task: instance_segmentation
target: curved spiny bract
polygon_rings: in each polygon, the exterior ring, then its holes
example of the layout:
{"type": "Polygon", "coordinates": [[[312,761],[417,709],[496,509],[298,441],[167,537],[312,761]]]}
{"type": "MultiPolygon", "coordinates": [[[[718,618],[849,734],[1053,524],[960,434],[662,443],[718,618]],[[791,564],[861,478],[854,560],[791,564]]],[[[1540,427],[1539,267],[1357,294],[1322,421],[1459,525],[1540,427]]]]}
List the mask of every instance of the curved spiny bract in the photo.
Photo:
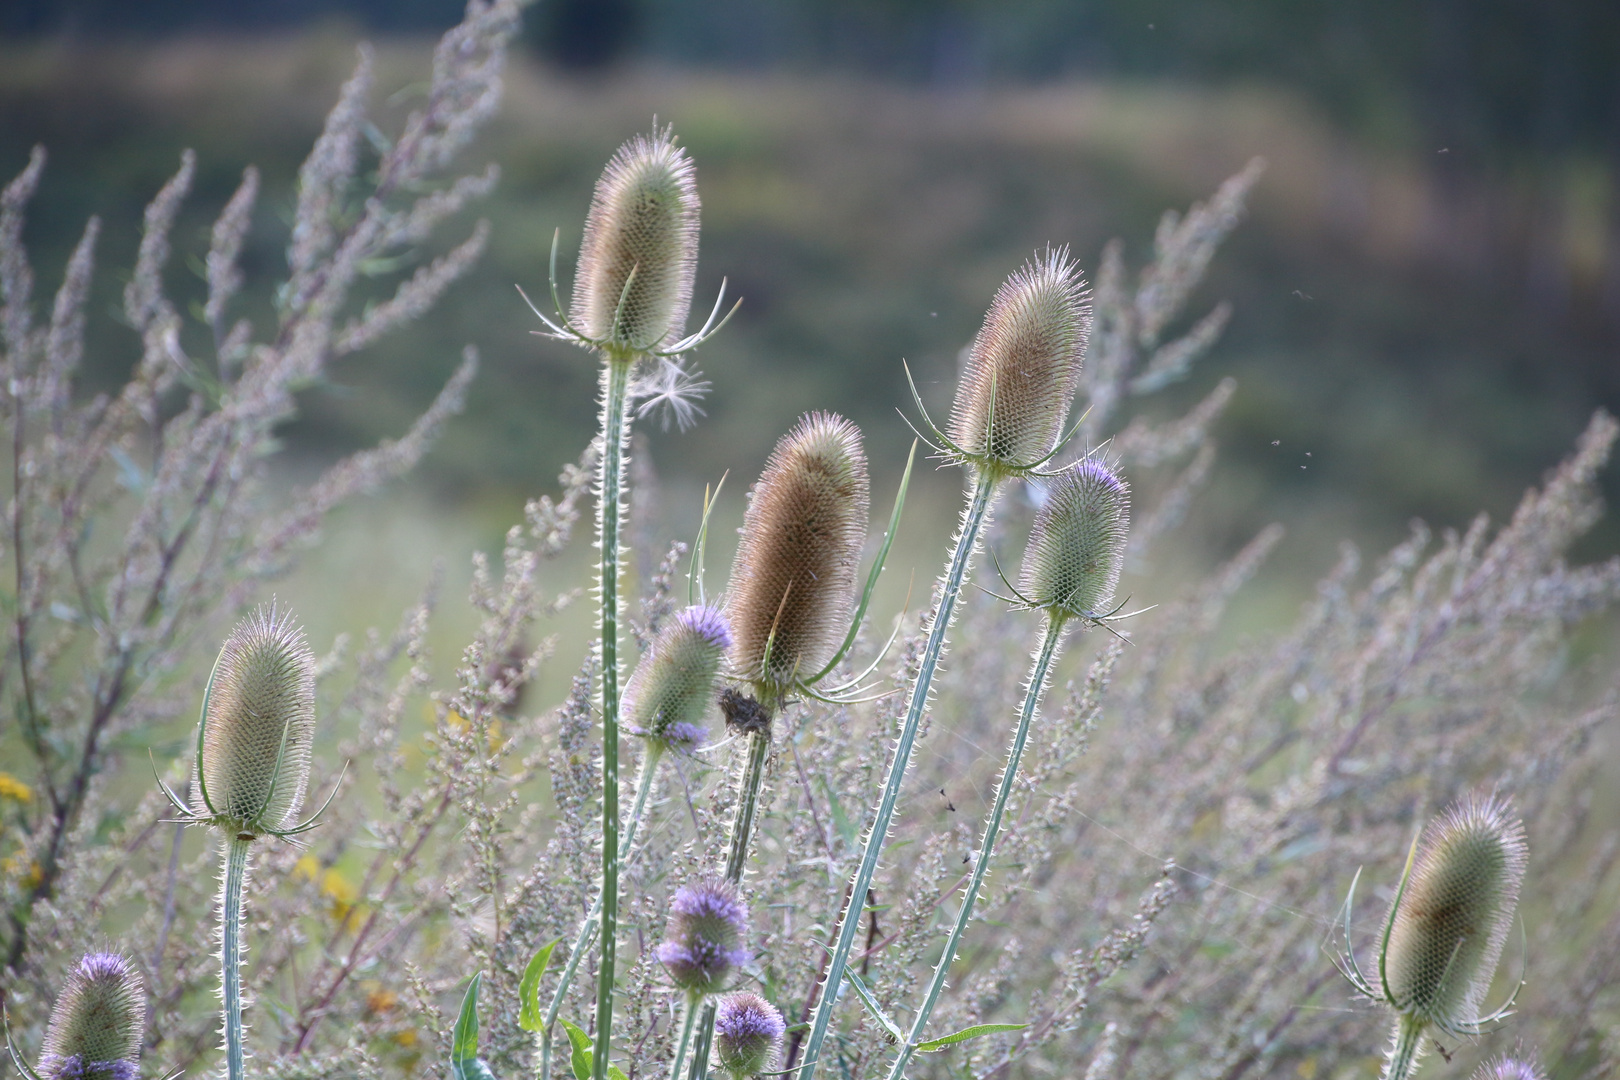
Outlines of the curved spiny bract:
{"type": "Polygon", "coordinates": [[[579,331],[611,351],[646,352],[678,337],[685,324],[692,293],[698,246],[699,204],[693,163],[675,141],[670,127],[634,138],[620,147],[597,183],[589,209],[578,263],[570,320],[579,331]]]}
{"type": "Polygon", "coordinates": [[[1449,1032],[1466,1031],[1479,1022],[1481,1004],[1494,972],[1511,923],[1527,861],[1524,827],[1507,802],[1491,797],[1468,796],[1458,802],[1425,828],[1408,880],[1394,910],[1386,952],[1381,962],[1393,1009],[1449,1032]]]}
{"type": "Polygon", "coordinates": [[[1042,463],[1054,451],[1077,389],[1090,325],[1089,294],[1079,270],[1063,248],[1033,258],[1001,286],[970,349],[948,424],[948,437],[974,464],[998,474],[1023,471],[1042,463]]]}
{"type": "Polygon", "coordinates": [[[1100,619],[1112,600],[1120,576],[1129,525],[1129,485],[1102,461],[1088,457],[1063,470],[1049,482],[1044,502],[1035,516],[1024,558],[1019,590],[1031,606],[1065,617],[1100,619]]]}
{"type": "Polygon", "coordinates": [[[222,647],[210,684],[203,719],[199,767],[210,817],[240,832],[255,834],[280,831],[290,827],[304,797],[309,777],[314,730],[314,658],[303,633],[288,613],[262,607],[237,625],[222,647]]]}
{"type": "Polygon", "coordinates": [[[731,662],[734,676],[751,684],[762,703],[772,708],[801,680],[815,674],[832,658],[846,632],[855,605],[860,554],[865,537],[869,504],[869,481],[859,428],[833,413],[808,413],[776,446],[751,496],[725,602],[734,638],[731,662]]]}
{"type": "Polygon", "coordinates": [[[42,1080],[135,1080],[144,1036],[146,1009],[143,981],[132,963],[115,953],[94,953],[83,956],[68,974],[52,1010],[42,1048],[39,1071],[42,1080]]]}
{"type": "Polygon", "coordinates": [[[704,737],[703,716],[714,700],[714,687],[722,658],[733,642],[725,618],[717,608],[697,604],[678,613],[659,634],[630,677],[625,691],[623,710],[633,733],[643,736],[654,751],[695,749],[704,737]]]}
{"type": "Polygon", "coordinates": [[[743,1080],[770,1072],[776,1068],[785,1032],[785,1022],[779,1010],[759,995],[749,991],[740,991],[725,996],[718,1002],[714,1026],[715,1055],[721,1065],[734,1080],[743,1080]]]}

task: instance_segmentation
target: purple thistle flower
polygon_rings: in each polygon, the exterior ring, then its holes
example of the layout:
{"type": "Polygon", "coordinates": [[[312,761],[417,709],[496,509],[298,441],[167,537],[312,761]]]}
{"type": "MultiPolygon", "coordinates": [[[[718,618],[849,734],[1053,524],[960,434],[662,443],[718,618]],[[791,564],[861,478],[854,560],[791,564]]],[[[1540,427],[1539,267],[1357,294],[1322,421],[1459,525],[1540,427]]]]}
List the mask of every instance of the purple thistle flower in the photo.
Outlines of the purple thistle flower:
{"type": "Polygon", "coordinates": [[[785,1031],[785,1023],[779,1010],[755,993],[743,991],[725,996],[718,1005],[715,1022],[715,1047],[720,1064],[737,1080],[772,1070],[775,1066],[785,1031]]]}
{"type": "Polygon", "coordinates": [[[142,979],[132,964],[122,956],[111,953],[86,954],[69,973],[50,1015],[39,1067],[43,1080],[135,1080],[144,1030],[146,1011],[142,979]]]}
{"type": "Polygon", "coordinates": [[[749,961],[750,955],[745,943],[747,931],[747,907],[730,885],[720,881],[702,881],[679,888],[671,900],[665,938],[655,949],[655,956],[666,968],[676,986],[695,994],[706,994],[721,988],[734,971],[749,961]]]}

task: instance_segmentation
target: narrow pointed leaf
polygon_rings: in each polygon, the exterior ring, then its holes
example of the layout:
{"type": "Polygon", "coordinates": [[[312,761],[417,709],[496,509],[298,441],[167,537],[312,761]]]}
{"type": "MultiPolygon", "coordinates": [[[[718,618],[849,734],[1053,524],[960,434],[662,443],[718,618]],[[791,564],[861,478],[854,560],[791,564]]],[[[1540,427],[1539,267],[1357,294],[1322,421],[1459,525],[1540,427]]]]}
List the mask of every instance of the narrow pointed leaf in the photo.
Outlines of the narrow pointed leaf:
{"type": "Polygon", "coordinates": [[[1026,1028],[1028,1024],[991,1023],[972,1026],[942,1037],[918,1044],[917,1051],[927,1053],[936,1052],[956,1044],[988,1035],[1020,1030],[1026,1028]]]}
{"type": "Polygon", "coordinates": [[[454,1080],[494,1080],[493,1075],[484,1062],[478,1058],[478,1036],[477,999],[481,981],[481,972],[474,975],[466,993],[453,1032],[451,1052],[451,1067],[454,1080]]]}
{"type": "Polygon", "coordinates": [[[562,1023],[572,1045],[571,1067],[575,1080],[590,1080],[592,1070],[593,1054],[591,1037],[577,1025],[563,1018],[562,1023]]]}
{"type": "Polygon", "coordinates": [[[554,948],[561,939],[555,938],[538,950],[526,967],[519,984],[520,1011],[519,1024],[521,1029],[532,1032],[540,1030],[543,1023],[543,1016],[539,999],[540,983],[547,969],[554,948]]]}
{"type": "Polygon", "coordinates": [[[846,970],[845,978],[854,989],[865,1005],[868,1011],[890,1034],[896,1043],[904,1041],[904,1035],[898,1026],[884,1014],[875,999],[854,970],[846,970]]]}

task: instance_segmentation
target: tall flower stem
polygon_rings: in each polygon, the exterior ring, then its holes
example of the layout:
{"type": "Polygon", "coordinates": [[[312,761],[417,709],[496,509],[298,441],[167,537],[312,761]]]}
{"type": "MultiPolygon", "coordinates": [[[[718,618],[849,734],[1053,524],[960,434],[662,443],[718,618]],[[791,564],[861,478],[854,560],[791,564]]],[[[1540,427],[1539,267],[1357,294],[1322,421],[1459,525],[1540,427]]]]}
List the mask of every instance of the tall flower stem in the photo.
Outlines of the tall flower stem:
{"type": "Polygon", "coordinates": [[[243,894],[251,838],[243,838],[243,834],[234,834],[228,839],[222,869],[221,914],[221,942],[223,1021],[227,1070],[227,1080],[242,1080],[244,1073],[241,973],[243,955],[241,938],[243,894]]]}
{"type": "MultiPolygon", "coordinates": [[[[598,895],[582,922],[547,1011],[539,1035],[540,1064],[539,1080],[549,1080],[551,1056],[557,1019],[581,960],[595,942],[600,923],[602,897],[598,895]]],[[[627,865],[634,852],[634,845],[653,783],[661,754],[650,747],[640,766],[632,812],[621,837],[621,846],[626,854],[620,865],[627,865]]]]}
{"type": "Polygon", "coordinates": [[[1017,726],[1009,748],[1007,764],[982,837],[974,870],[963,897],[958,915],[906,1041],[895,1058],[888,1075],[891,1080],[899,1080],[921,1041],[932,1012],[943,989],[960,941],[971,919],[977,897],[985,879],[1032,721],[1037,711],[1067,620],[1063,614],[1049,614],[1041,643],[1035,659],[1017,726]]]}
{"type": "Polygon", "coordinates": [[[702,998],[696,994],[689,994],[683,1012],[682,1026],[671,1068],[671,1080],[679,1080],[684,1059],[692,1037],[695,1022],[700,1011],[703,1011],[702,998]]]}
{"type": "Polygon", "coordinates": [[[621,515],[629,427],[628,389],[634,353],[613,351],[608,353],[603,373],[602,414],[603,444],[599,477],[598,520],[603,751],[602,755],[601,938],[597,993],[593,1071],[593,1080],[606,1080],[611,1047],[619,892],[619,727],[620,699],[618,635],[621,515]]]}
{"type": "Polygon", "coordinates": [[[828,1032],[851,949],[858,934],[862,909],[861,900],[866,897],[892,820],[900,790],[928,700],[931,684],[983,524],[988,518],[998,474],[992,468],[979,469],[943,580],[938,610],[930,629],[874,821],[868,832],[862,858],[855,874],[827,971],[825,983],[805,1046],[805,1063],[800,1074],[801,1080],[810,1080],[814,1076],[822,1043],[828,1032]]]}
{"type": "MultiPolygon", "coordinates": [[[[757,817],[760,792],[771,741],[770,731],[766,729],[748,733],[748,757],[739,783],[738,800],[729,837],[724,878],[728,884],[740,885],[754,822],[757,817]]],[[[712,995],[705,1000],[696,1026],[697,1036],[694,1044],[691,1068],[687,1073],[689,1080],[707,1080],[717,1003],[712,995]]],[[[684,1043],[676,1058],[674,1076],[679,1076],[684,1043]]]]}
{"type": "Polygon", "coordinates": [[[1421,1055],[1421,1040],[1426,1024],[1422,1019],[1408,1014],[1402,1014],[1397,1020],[1390,1051],[1381,1080],[1407,1080],[1421,1055]]]}

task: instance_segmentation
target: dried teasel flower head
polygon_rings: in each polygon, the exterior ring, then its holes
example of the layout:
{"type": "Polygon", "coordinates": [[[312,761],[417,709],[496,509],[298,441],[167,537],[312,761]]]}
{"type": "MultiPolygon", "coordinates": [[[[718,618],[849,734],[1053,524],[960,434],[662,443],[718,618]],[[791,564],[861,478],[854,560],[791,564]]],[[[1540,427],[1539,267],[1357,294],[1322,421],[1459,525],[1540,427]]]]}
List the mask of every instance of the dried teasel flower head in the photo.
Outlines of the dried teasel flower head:
{"type": "Polygon", "coordinates": [[[290,613],[263,606],[233,628],[219,655],[206,697],[200,755],[200,773],[209,816],[244,834],[273,833],[288,828],[304,797],[309,778],[314,730],[314,659],[301,628],[294,623],[290,613]]]}
{"type": "Polygon", "coordinates": [[[1479,1022],[1480,1006],[1495,969],[1511,922],[1528,858],[1523,824],[1508,803],[1493,796],[1468,796],[1456,802],[1425,828],[1407,877],[1395,902],[1383,967],[1393,1007],[1401,1014],[1448,1031],[1466,1031],[1479,1022]]]}
{"type": "Polygon", "coordinates": [[[597,183],[589,208],[576,275],[570,321],[582,332],[614,349],[645,352],[677,336],[684,327],[692,294],[698,243],[699,204],[693,164],[668,128],[637,136],[620,147],[597,183]]]}
{"type": "Polygon", "coordinates": [[[1481,1064],[1472,1075],[1471,1080],[1547,1080],[1545,1070],[1535,1060],[1517,1054],[1513,1056],[1504,1055],[1487,1061],[1481,1064]]]}
{"type": "Polygon", "coordinates": [[[732,640],[724,615],[714,607],[697,604],[678,613],[657,636],[631,676],[625,692],[625,711],[631,730],[647,739],[650,746],[660,752],[667,749],[690,750],[702,742],[706,733],[703,724],[704,714],[715,698],[714,688],[721,661],[732,640]]]}
{"type": "Polygon", "coordinates": [[[997,293],[968,355],[948,424],[948,437],[979,467],[1000,472],[1018,472],[1039,464],[1054,450],[1077,389],[1090,325],[1089,293],[1078,268],[1064,247],[1035,257],[1007,280],[997,293]]]}
{"type": "Polygon", "coordinates": [[[828,412],[808,413],[776,446],[750,498],[725,604],[735,640],[731,660],[735,675],[753,684],[762,701],[779,698],[798,681],[813,676],[832,659],[847,630],[855,606],[860,553],[865,537],[869,505],[869,480],[859,429],[852,422],[828,412]]]}
{"type": "Polygon", "coordinates": [[[747,990],[725,995],[718,1003],[714,1026],[714,1046],[719,1062],[735,1080],[743,1080],[775,1070],[785,1031],[785,1023],[779,1010],[759,995],[747,990]]]}
{"type": "Polygon", "coordinates": [[[1035,516],[1023,562],[1019,591],[1033,606],[1064,617],[1103,618],[1119,581],[1129,523],[1129,486],[1100,459],[1088,457],[1063,470],[1049,481],[1045,500],[1035,516]]]}
{"type": "Polygon", "coordinates": [[[655,948],[655,956],[665,967],[676,986],[696,996],[722,990],[733,973],[751,959],[746,944],[748,920],[746,905],[733,886],[719,880],[702,880],[679,888],[671,899],[664,941],[655,948]]]}
{"type": "Polygon", "coordinates": [[[39,1068],[41,1080],[135,1080],[147,1021],[144,988],[140,975],[128,960],[115,953],[87,953],[70,971],[50,1015],[39,1068]]]}

